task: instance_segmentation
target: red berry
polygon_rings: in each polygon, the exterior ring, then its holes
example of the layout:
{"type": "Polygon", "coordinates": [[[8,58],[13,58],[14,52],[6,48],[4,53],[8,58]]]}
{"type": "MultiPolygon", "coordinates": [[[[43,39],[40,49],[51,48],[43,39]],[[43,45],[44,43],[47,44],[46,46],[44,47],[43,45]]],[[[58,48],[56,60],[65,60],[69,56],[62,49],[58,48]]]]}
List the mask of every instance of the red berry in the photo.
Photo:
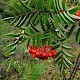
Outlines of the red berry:
{"type": "Polygon", "coordinates": [[[39,52],[42,57],[43,53],[40,51],[41,52],[39,52]]]}
{"type": "Polygon", "coordinates": [[[53,56],[55,57],[57,55],[55,50],[54,52],[53,50],[53,56]]]}
{"type": "Polygon", "coordinates": [[[46,57],[46,53],[44,51],[43,53],[43,57],[46,57]]]}
{"type": "Polygon", "coordinates": [[[38,52],[36,52],[36,55],[39,56],[41,54],[38,52]]]}
{"type": "Polygon", "coordinates": [[[41,46],[40,48],[32,46],[30,46],[29,52],[32,54],[33,58],[38,58],[44,60],[48,60],[48,57],[50,57],[54,58],[56,55],[56,50],[51,50],[52,46],[51,45],[49,46],[41,46]]]}
{"type": "Polygon", "coordinates": [[[30,46],[31,49],[33,49],[33,46],[30,46]]]}
{"type": "Polygon", "coordinates": [[[53,54],[49,52],[48,55],[50,57],[52,57],[53,54]]]}
{"type": "Polygon", "coordinates": [[[55,50],[51,50],[52,53],[55,53],[57,51],[55,50]]]}
{"type": "Polygon", "coordinates": [[[35,54],[36,52],[36,50],[32,49],[32,53],[35,54]]]}
{"type": "Polygon", "coordinates": [[[77,11],[76,13],[77,14],[75,15],[80,17],[80,11],[77,11]]]}
{"type": "Polygon", "coordinates": [[[36,54],[33,54],[32,57],[35,58],[36,58],[36,54]]]}
{"type": "Polygon", "coordinates": [[[48,52],[46,52],[46,57],[48,57],[48,52]]]}
{"type": "Polygon", "coordinates": [[[56,52],[52,54],[54,55],[54,58],[56,56],[56,52]]]}

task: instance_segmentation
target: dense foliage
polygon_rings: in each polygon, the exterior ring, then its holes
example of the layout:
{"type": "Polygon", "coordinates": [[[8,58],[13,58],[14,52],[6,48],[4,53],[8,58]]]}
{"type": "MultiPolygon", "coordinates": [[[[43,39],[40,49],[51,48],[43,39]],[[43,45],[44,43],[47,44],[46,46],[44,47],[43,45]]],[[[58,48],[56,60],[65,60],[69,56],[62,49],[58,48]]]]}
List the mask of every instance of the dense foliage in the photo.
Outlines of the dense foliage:
{"type": "MultiPolygon", "coordinates": [[[[3,64],[10,62],[9,66],[7,70],[8,71],[10,71],[14,65],[14,58],[15,52],[19,44],[26,42],[26,49],[28,49],[30,45],[37,46],[39,49],[42,46],[48,46],[52,45],[51,51],[52,50],[56,49],[57,51],[57,55],[55,59],[56,62],[59,69],[62,74],[64,70],[64,68],[68,67],[68,68],[72,65],[74,65],[69,61],[69,57],[70,58],[74,57],[69,53],[69,49],[70,51],[71,49],[72,48],[66,45],[65,44],[65,40],[69,38],[72,34],[74,29],[76,29],[76,26],[79,25],[79,21],[80,17],[75,13],[80,9],[80,6],[76,5],[78,6],[71,7],[66,5],[67,4],[66,0],[28,0],[24,1],[18,0],[10,0],[10,2],[9,6],[12,13],[13,14],[9,15],[10,17],[3,19],[9,21],[10,24],[20,29],[20,32],[16,34],[14,33],[10,33],[6,35],[9,36],[10,36],[15,38],[14,42],[5,47],[5,50],[9,49],[10,50],[4,53],[5,55],[8,59],[3,62],[3,64]]],[[[78,28],[75,39],[78,44],[80,41],[80,28],[78,28]]],[[[36,80],[38,79],[33,79],[36,80]]]]}

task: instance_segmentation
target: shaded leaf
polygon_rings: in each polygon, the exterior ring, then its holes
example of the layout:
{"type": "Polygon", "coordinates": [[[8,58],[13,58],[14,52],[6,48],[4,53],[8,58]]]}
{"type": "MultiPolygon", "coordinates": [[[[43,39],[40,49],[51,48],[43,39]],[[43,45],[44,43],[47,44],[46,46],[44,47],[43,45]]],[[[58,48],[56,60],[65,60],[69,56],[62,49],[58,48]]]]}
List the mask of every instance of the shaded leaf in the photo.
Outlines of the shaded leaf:
{"type": "Polygon", "coordinates": [[[42,45],[44,46],[46,43],[46,39],[42,39],[42,45]]]}
{"type": "Polygon", "coordinates": [[[27,11],[31,12],[30,6],[29,8],[25,3],[24,3],[20,0],[19,1],[24,7],[27,11]]]}
{"type": "Polygon", "coordinates": [[[59,43],[55,43],[57,44],[53,45],[52,50],[56,49],[60,47],[60,44],[59,43]]]}
{"type": "Polygon", "coordinates": [[[8,51],[4,53],[7,57],[8,56],[13,53],[14,53],[16,49],[16,45],[14,48],[9,51],[8,51]]]}
{"type": "Polygon", "coordinates": [[[14,34],[16,33],[8,33],[10,34],[6,34],[6,36],[17,37],[21,36],[20,35],[20,33],[14,34]]]}
{"type": "Polygon", "coordinates": [[[10,58],[9,58],[5,60],[2,64],[6,64],[12,59],[10,58]]]}
{"type": "Polygon", "coordinates": [[[22,44],[29,38],[25,38],[19,43],[22,44]]]}
{"type": "Polygon", "coordinates": [[[69,13],[71,14],[75,14],[80,8],[80,6],[75,6],[73,7],[68,9],[69,13]]]}
{"type": "Polygon", "coordinates": [[[67,61],[63,60],[64,65],[68,68],[69,68],[69,65],[65,62],[67,61]]]}
{"type": "Polygon", "coordinates": [[[40,47],[41,43],[41,35],[39,34],[37,38],[37,46],[40,47]]]}
{"type": "Polygon", "coordinates": [[[18,40],[17,39],[14,43],[10,44],[3,49],[6,49],[12,47],[18,44],[18,40]]]}
{"type": "Polygon", "coordinates": [[[61,45],[63,48],[68,49],[72,49],[72,48],[65,45],[61,45]]]}
{"type": "Polygon", "coordinates": [[[27,49],[28,49],[31,39],[30,37],[27,42],[27,49]]]}
{"type": "Polygon", "coordinates": [[[64,59],[68,64],[73,65],[66,57],[66,56],[63,55],[64,59]]]}
{"type": "Polygon", "coordinates": [[[66,10],[66,0],[62,0],[62,5],[64,10],[66,10]]]}
{"type": "Polygon", "coordinates": [[[72,34],[72,33],[74,30],[76,26],[74,25],[73,25],[70,30],[67,34],[67,38],[69,38],[72,34]]]}
{"type": "Polygon", "coordinates": [[[61,51],[65,54],[65,55],[69,57],[74,57],[72,55],[68,53],[64,50],[61,51]]]}
{"type": "Polygon", "coordinates": [[[76,35],[76,40],[77,42],[80,41],[80,28],[79,28],[76,35]]]}
{"type": "Polygon", "coordinates": [[[13,68],[14,61],[13,58],[11,58],[10,63],[7,69],[7,72],[10,72],[13,68]]]}

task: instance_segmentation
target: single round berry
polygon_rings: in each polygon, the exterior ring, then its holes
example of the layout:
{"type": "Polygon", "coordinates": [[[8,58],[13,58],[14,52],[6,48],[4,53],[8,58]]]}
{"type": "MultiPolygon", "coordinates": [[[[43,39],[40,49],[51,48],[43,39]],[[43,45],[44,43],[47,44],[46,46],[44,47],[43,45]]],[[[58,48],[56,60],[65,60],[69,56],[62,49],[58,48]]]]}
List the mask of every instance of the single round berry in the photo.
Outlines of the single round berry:
{"type": "Polygon", "coordinates": [[[46,57],[46,53],[44,51],[43,53],[43,57],[46,57]]]}
{"type": "Polygon", "coordinates": [[[77,14],[75,15],[80,17],[80,11],[77,11],[76,13],[77,14]]]}
{"type": "Polygon", "coordinates": [[[36,50],[34,49],[32,49],[32,53],[35,54],[36,52],[36,50]]]}
{"type": "Polygon", "coordinates": [[[41,54],[38,52],[36,52],[36,55],[39,56],[41,54]]]}
{"type": "Polygon", "coordinates": [[[30,48],[29,53],[32,53],[32,50],[30,48]]]}
{"type": "Polygon", "coordinates": [[[52,57],[53,54],[49,52],[48,55],[50,57],[52,57]]]}
{"type": "Polygon", "coordinates": [[[35,58],[36,58],[36,54],[33,54],[32,57],[35,58]]]}
{"type": "Polygon", "coordinates": [[[30,45],[30,49],[33,49],[35,47],[31,46],[30,45]]]}
{"type": "Polygon", "coordinates": [[[53,52],[53,56],[56,57],[57,53],[56,55],[56,50],[51,51],[53,52]]]}

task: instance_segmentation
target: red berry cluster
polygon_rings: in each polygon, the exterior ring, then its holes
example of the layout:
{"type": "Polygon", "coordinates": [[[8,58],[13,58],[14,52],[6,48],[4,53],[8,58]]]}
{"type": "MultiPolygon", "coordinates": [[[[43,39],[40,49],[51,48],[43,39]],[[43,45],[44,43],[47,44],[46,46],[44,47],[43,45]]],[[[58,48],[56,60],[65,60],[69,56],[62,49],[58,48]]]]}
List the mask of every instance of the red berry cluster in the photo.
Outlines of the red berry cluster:
{"type": "Polygon", "coordinates": [[[77,14],[75,15],[80,17],[80,11],[77,11],[76,13],[77,14]]]}
{"type": "Polygon", "coordinates": [[[49,56],[50,57],[54,58],[56,55],[56,50],[51,50],[52,46],[41,46],[40,48],[32,46],[30,46],[29,49],[29,53],[31,53],[33,57],[34,58],[38,58],[44,60],[48,60],[49,56]]]}

